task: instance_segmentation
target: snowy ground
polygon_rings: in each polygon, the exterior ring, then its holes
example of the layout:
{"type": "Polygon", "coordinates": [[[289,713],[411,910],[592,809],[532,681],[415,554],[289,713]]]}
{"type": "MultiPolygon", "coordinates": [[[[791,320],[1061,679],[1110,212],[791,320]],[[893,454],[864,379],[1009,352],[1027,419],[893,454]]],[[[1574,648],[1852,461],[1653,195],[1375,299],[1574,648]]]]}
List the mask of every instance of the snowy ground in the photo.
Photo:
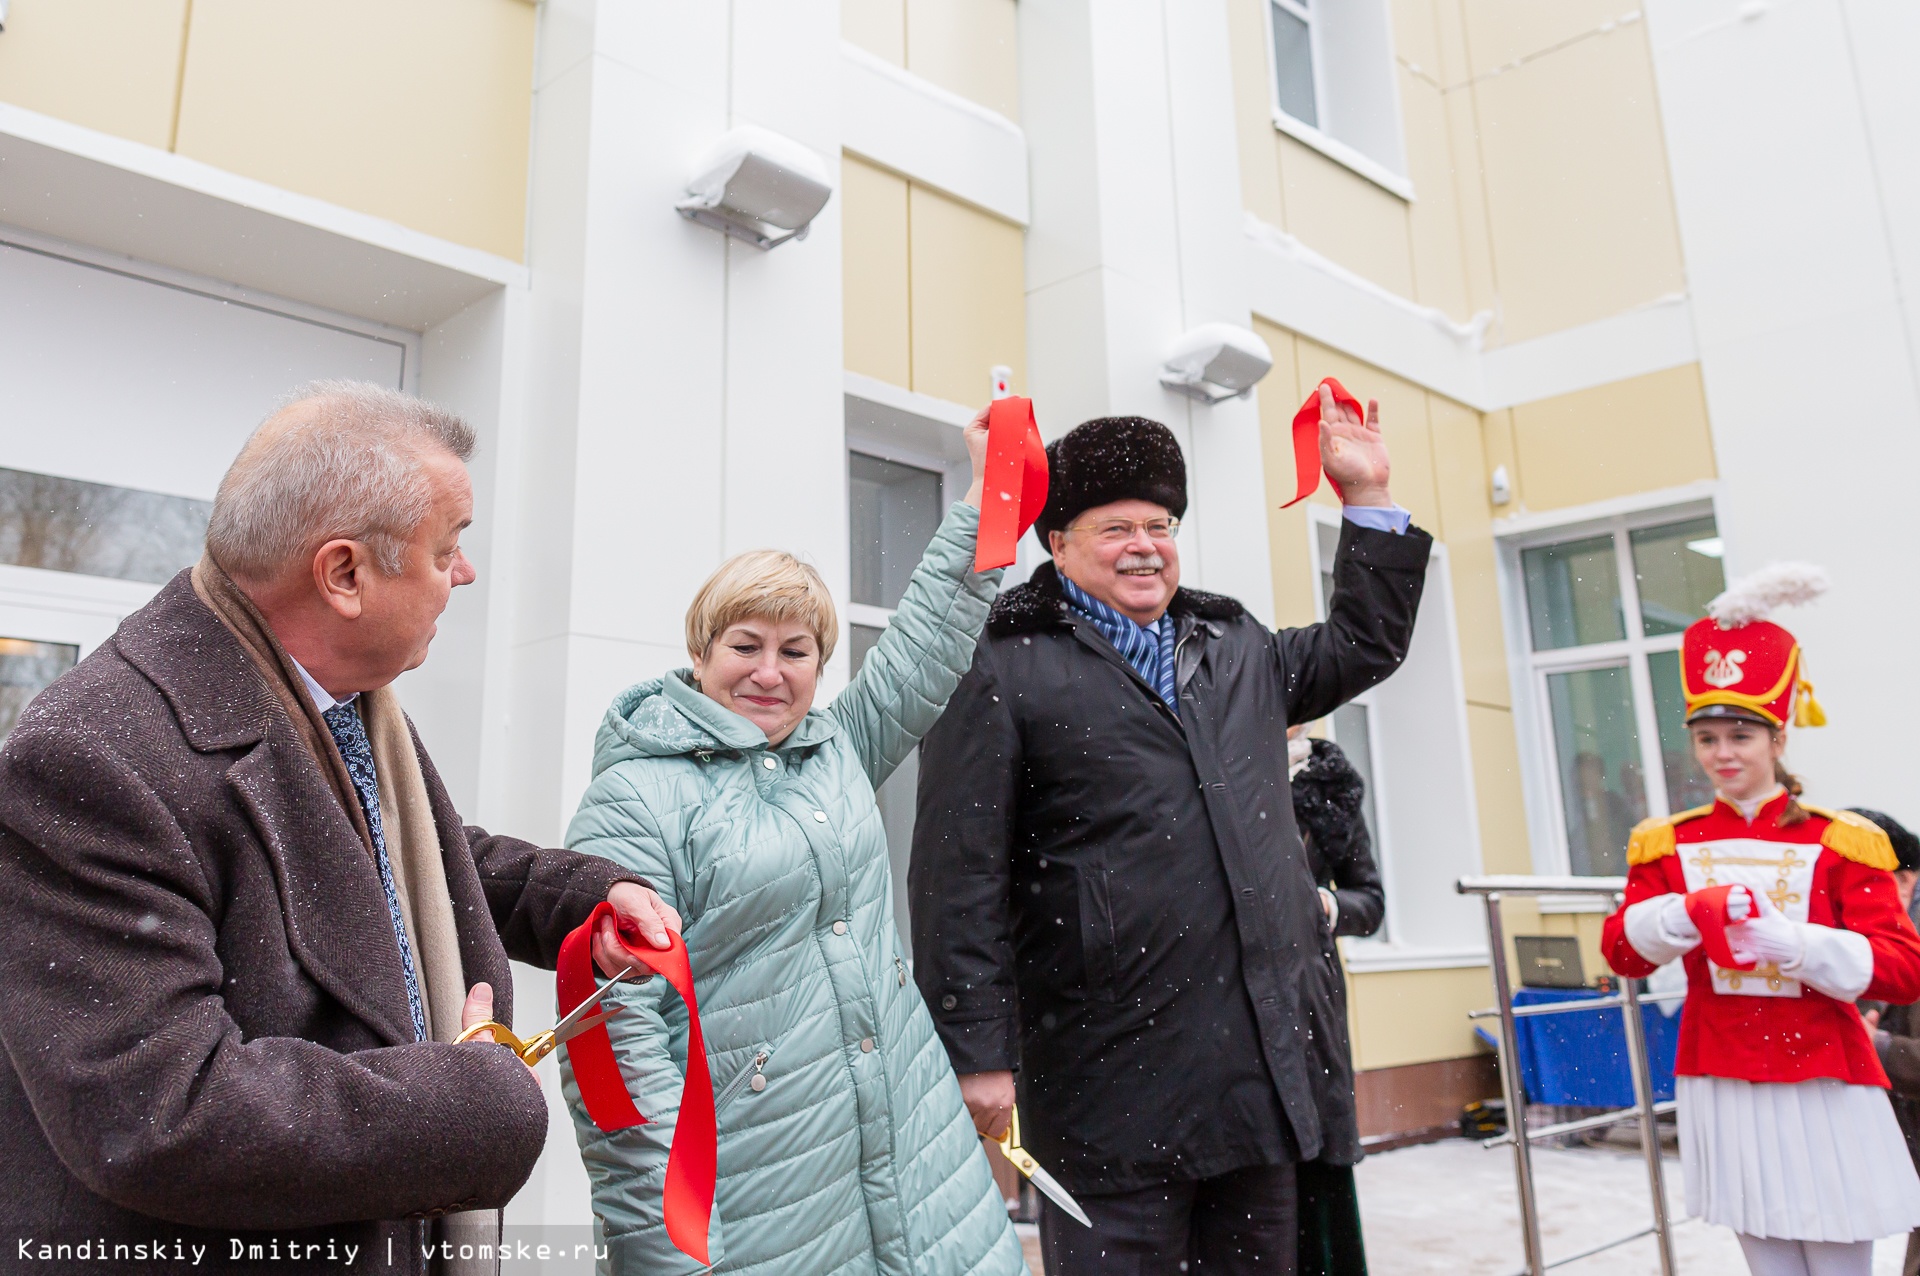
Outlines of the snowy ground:
{"type": "MultiPolygon", "coordinates": [[[[1377,1276],[1507,1276],[1520,1270],[1522,1262],[1511,1150],[1481,1148],[1477,1142],[1457,1139],[1369,1156],[1357,1170],[1370,1271],[1377,1276]]],[[[1548,1263],[1650,1223],[1645,1169],[1637,1149],[1583,1148],[1535,1150],[1535,1176],[1548,1263]]],[[[1745,1276],[1747,1270],[1731,1232],[1693,1220],[1678,1222],[1674,1232],[1676,1267],[1681,1276],[1745,1276]]],[[[1572,1276],[1659,1276],[1654,1239],[1648,1237],[1554,1269],[1572,1276]]],[[[1891,1238],[1876,1247],[1874,1276],[1898,1276],[1905,1238],[1891,1238]]],[[[1683,1213],[1678,1159],[1666,1160],[1669,1196],[1676,1219],[1683,1213]]],[[[1022,1226],[1032,1272],[1041,1276],[1036,1235],[1022,1226]]]]}
{"type": "MultiPolygon", "coordinates": [[[[1370,1156],[1357,1170],[1370,1270],[1382,1276],[1470,1273],[1496,1275],[1519,1272],[1522,1263],[1512,1153],[1508,1148],[1482,1149],[1477,1142],[1457,1139],[1370,1156]]],[[[1535,1150],[1533,1165],[1547,1263],[1650,1224],[1645,1166],[1637,1149],[1583,1148],[1535,1150]]],[[[1744,1276],[1747,1270],[1731,1232],[1694,1219],[1677,1223],[1674,1232],[1675,1268],[1686,1276],[1744,1276]]],[[[1659,1266],[1652,1236],[1554,1269],[1572,1276],[1658,1276],[1659,1266]]],[[[1874,1276],[1898,1276],[1905,1240],[1895,1238],[1880,1242],[1875,1251],[1874,1276]]],[[[1680,1168],[1676,1157],[1666,1159],[1666,1178],[1673,1217],[1682,1216],[1680,1168]]]]}

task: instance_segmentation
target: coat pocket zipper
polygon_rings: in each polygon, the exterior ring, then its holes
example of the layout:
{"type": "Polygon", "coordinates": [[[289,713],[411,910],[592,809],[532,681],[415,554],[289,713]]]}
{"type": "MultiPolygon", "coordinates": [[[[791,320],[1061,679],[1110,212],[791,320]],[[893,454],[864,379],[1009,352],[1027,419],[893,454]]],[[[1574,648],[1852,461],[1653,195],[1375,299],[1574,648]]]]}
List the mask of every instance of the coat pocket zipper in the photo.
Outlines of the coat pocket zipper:
{"type": "Polygon", "coordinates": [[[898,975],[898,983],[900,987],[905,987],[907,982],[907,971],[902,960],[897,955],[894,959],[898,975]]]}
{"type": "Polygon", "coordinates": [[[727,1106],[755,1077],[763,1074],[764,1068],[771,1055],[771,1045],[762,1045],[756,1049],[752,1057],[731,1079],[716,1098],[715,1105],[716,1114],[727,1106]]]}

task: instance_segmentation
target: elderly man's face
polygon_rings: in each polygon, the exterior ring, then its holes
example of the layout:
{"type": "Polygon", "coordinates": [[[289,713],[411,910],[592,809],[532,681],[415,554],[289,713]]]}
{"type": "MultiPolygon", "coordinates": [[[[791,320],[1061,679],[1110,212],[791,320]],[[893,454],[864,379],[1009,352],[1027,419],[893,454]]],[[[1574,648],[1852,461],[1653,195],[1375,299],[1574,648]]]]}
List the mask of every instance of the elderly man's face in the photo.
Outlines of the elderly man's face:
{"type": "Polygon", "coordinates": [[[370,659],[379,670],[392,669],[390,679],[423,663],[453,588],[473,582],[477,574],[460,545],[461,534],[472,522],[473,500],[471,482],[463,463],[447,453],[436,453],[423,460],[431,494],[431,508],[407,547],[402,574],[389,577],[378,571],[370,572],[365,587],[370,659]]]}
{"type": "Polygon", "coordinates": [[[320,680],[335,696],[381,688],[424,661],[453,588],[473,582],[477,574],[460,547],[460,536],[472,519],[472,488],[463,463],[446,452],[433,452],[421,459],[430,497],[430,509],[406,547],[401,574],[391,577],[379,568],[367,546],[339,540],[322,547],[315,559],[314,578],[332,612],[344,621],[324,640],[333,678],[320,680]]]}
{"type": "Polygon", "coordinates": [[[1178,545],[1171,539],[1155,539],[1143,525],[1170,517],[1166,507],[1133,498],[1089,509],[1076,516],[1066,530],[1050,533],[1049,541],[1056,568],[1086,592],[1142,625],[1153,624],[1165,611],[1179,583],[1178,545]],[[1133,525],[1123,538],[1113,535],[1121,522],[1133,525]]]}

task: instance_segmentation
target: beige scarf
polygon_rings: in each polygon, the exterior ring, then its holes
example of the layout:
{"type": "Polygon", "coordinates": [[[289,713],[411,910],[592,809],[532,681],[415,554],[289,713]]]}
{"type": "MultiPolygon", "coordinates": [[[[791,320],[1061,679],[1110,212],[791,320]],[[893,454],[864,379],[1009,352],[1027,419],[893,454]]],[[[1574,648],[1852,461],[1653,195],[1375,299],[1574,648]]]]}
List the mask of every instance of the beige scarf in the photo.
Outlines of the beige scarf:
{"type": "MultiPolygon", "coordinates": [[[[391,685],[360,694],[357,707],[371,745],[378,782],[382,830],[403,922],[415,961],[417,980],[431,1040],[450,1043],[461,1031],[460,1019],[467,991],[443,855],[423,773],[407,718],[391,685]]],[[[190,575],[195,593],[237,638],[310,748],[371,857],[373,843],[345,761],[295,665],[252,602],[210,556],[205,553],[190,575]]],[[[458,1254],[461,1244],[498,1243],[499,1212],[488,1210],[451,1215],[440,1221],[443,1234],[458,1254]]],[[[456,1261],[440,1269],[457,1273],[498,1271],[498,1263],[456,1261]]]]}
{"type": "MultiPolygon", "coordinates": [[[[363,693],[356,706],[368,735],[378,779],[382,832],[404,924],[414,960],[431,1040],[450,1041],[458,1035],[466,990],[451,899],[446,882],[442,849],[410,728],[395,691],[390,686],[363,693]]],[[[208,554],[203,556],[191,576],[196,593],[239,640],[315,754],[371,856],[373,846],[360,803],[330,729],[307,691],[296,665],[275,638],[254,604],[208,554]]]]}

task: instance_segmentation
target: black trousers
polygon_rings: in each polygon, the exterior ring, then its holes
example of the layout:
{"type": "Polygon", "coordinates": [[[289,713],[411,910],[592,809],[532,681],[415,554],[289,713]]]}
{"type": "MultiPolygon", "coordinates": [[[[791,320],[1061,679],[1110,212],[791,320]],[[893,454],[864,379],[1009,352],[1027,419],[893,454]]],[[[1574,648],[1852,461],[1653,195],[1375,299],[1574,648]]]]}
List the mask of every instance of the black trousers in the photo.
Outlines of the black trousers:
{"type": "Polygon", "coordinates": [[[1298,1235],[1296,1166],[1290,1164],[1245,1169],[1198,1181],[1179,1182],[1121,1194],[1076,1197],[1094,1224],[1089,1230],[1044,1199],[1040,1223],[1041,1247],[1048,1276],[1295,1276],[1298,1235]]]}

